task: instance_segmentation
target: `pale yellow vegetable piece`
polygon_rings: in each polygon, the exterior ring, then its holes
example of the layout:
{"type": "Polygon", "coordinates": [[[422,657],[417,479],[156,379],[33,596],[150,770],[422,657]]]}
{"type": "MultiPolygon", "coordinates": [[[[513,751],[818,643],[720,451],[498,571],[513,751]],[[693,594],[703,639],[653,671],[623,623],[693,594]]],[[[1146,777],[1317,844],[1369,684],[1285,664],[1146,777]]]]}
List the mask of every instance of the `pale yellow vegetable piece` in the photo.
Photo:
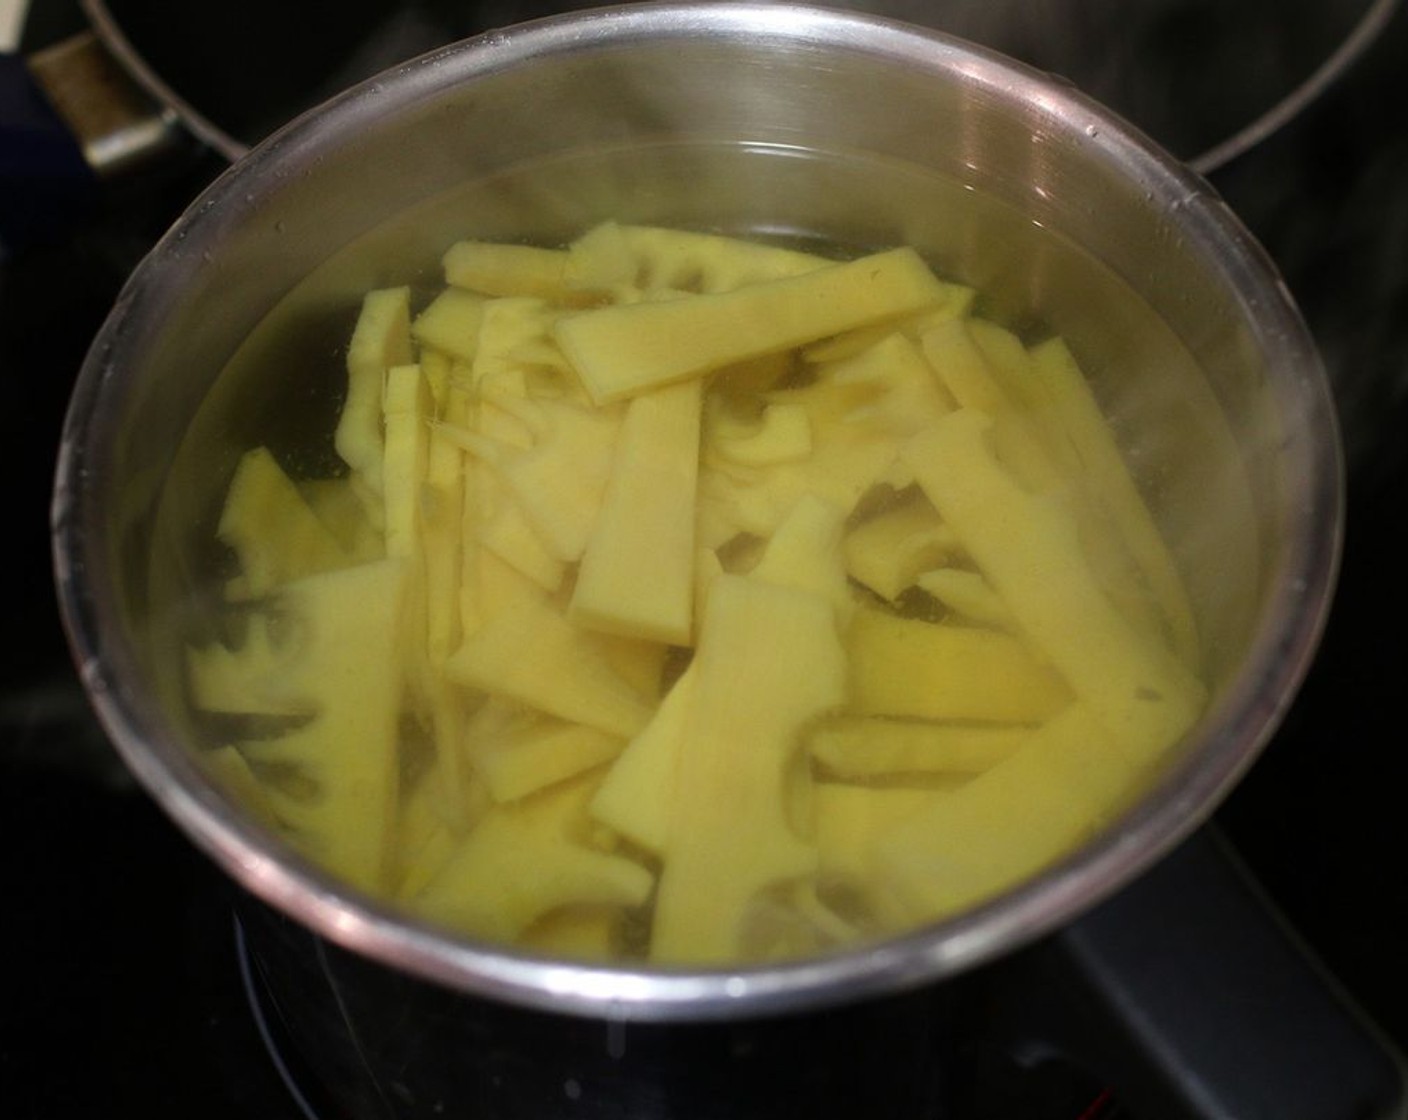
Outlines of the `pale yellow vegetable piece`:
{"type": "Polygon", "coordinates": [[[419,364],[430,389],[434,403],[434,416],[438,419],[444,417],[448,407],[451,383],[455,375],[455,365],[464,365],[463,361],[448,353],[429,345],[421,344],[418,350],[419,364]]]}
{"type": "Polygon", "coordinates": [[[406,573],[403,561],[389,560],[312,576],[287,585],[281,593],[282,605],[296,625],[293,651],[273,687],[291,703],[307,704],[317,712],[307,723],[278,738],[242,743],[241,750],[252,763],[291,767],[314,785],[313,796],[301,799],[268,786],[269,801],[279,819],[294,830],[295,839],[330,870],[360,889],[374,891],[389,888],[391,845],[396,821],[399,725],[404,675],[393,661],[402,644],[406,573]]]}
{"type": "Polygon", "coordinates": [[[823,375],[836,383],[872,389],[873,397],[857,406],[850,416],[851,420],[866,419],[898,435],[912,434],[953,408],[953,401],[914,342],[902,333],[891,332],[860,353],[824,367],[823,375]]]}
{"type": "Polygon", "coordinates": [[[963,285],[941,281],[945,291],[944,299],[934,307],[915,315],[902,318],[892,323],[858,328],[806,347],[801,356],[805,362],[819,364],[844,360],[856,356],[898,331],[916,343],[929,328],[952,319],[967,317],[970,313],[976,294],[975,289],[963,285]]]}
{"type": "MultiPolygon", "coordinates": [[[[461,583],[466,565],[465,551],[479,547],[475,541],[466,541],[464,530],[464,456],[461,450],[436,427],[429,428],[425,483],[420,492],[421,545],[424,565],[428,681],[424,688],[436,754],[435,776],[442,816],[459,830],[467,827],[472,818],[469,794],[475,790],[461,747],[464,713],[456,690],[445,677],[444,666],[464,635],[461,606],[464,590],[461,583]]],[[[447,413],[460,411],[459,391],[447,384],[443,407],[447,413]]],[[[477,576],[477,564],[469,562],[477,576]]]]}
{"type": "Polygon", "coordinates": [[[1021,747],[1033,735],[1031,727],[1017,726],[931,723],[890,719],[841,717],[819,724],[808,737],[810,755],[840,779],[859,781],[899,775],[930,774],[970,775],[983,772],[1021,747]]]}
{"type": "Polygon", "coordinates": [[[1016,621],[1007,605],[980,573],[956,568],[941,568],[918,574],[914,583],[922,590],[936,598],[952,611],[974,622],[1009,630],[1016,629],[1016,621]]]}
{"type": "Polygon", "coordinates": [[[599,403],[637,394],[655,386],[689,378],[770,352],[787,349],[850,328],[916,311],[942,299],[942,287],[912,249],[898,249],[796,276],[712,295],[588,311],[560,319],[555,328],[557,340],[579,374],[592,398],[599,403]]]}
{"type": "Polygon", "coordinates": [[[434,407],[430,390],[418,364],[393,367],[388,371],[383,402],[384,420],[384,444],[382,493],[387,556],[405,560],[408,576],[403,634],[407,645],[401,659],[407,674],[411,703],[418,709],[435,708],[432,697],[437,690],[438,672],[432,672],[429,660],[428,619],[422,504],[429,455],[430,423],[434,407]]]}
{"type": "Polygon", "coordinates": [[[935,919],[961,912],[1021,883],[1070,852],[1108,823],[1121,810],[1137,783],[1138,771],[1088,706],[1079,702],[1036,731],[1026,746],[958,789],[944,794],[882,835],[875,844],[875,861],[883,883],[907,902],[913,920],[935,919]]]}
{"type": "Polygon", "coordinates": [[[498,297],[527,296],[559,301],[572,299],[577,295],[564,285],[564,271],[568,257],[567,252],[524,245],[471,241],[462,241],[451,246],[442,259],[446,282],[455,287],[498,297]]]}
{"type": "Polygon", "coordinates": [[[1205,699],[1205,689],[1168,649],[1148,640],[1115,609],[1096,582],[1081,551],[1074,521],[1056,502],[1024,492],[999,465],[984,438],[989,423],[979,414],[963,410],[944,418],[906,444],[902,452],[930,500],[956,532],[979,569],[1009,605],[1023,632],[1124,748],[1141,756],[1153,755],[1175,742],[1197,718],[1205,699]]]}
{"type": "Polygon", "coordinates": [[[458,645],[461,637],[460,612],[445,606],[458,603],[463,559],[463,496],[464,480],[463,451],[437,427],[429,426],[427,437],[428,442],[425,481],[419,495],[420,520],[425,568],[426,598],[429,605],[427,647],[431,664],[439,668],[458,645]]]}
{"type": "Polygon", "coordinates": [[[991,415],[1016,411],[1016,404],[994,376],[983,351],[974,341],[968,319],[954,319],[933,326],[921,336],[921,346],[925,357],[934,371],[961,407],[981,411],[991,415]]]}
{"type": "Polygon", "coordinates": [[[240,562],[243,594],[259,598],[289,580],[352,564],[351,558],[309,505],[266,447],[248,451],[241,459],[231,481],[217,529],[218,538],[234,550],[240,562]]]}
{"type": "Polygon", "coordinates": [[[365,506],[348,479],[300,480],[297,485],[309,507],[337,541],[349,558],[349,563],[365,563],[385,557],[384,534],[369,518],[365,506]]]}
{"type": "Polygon", "coordinates": [[[846,512],[839,507],[813,495],[803,496],[767,543],[761,557],[749,574],[754,579],[811,592],[831,604],[836,613],[838,625],[845,626],[855,606],[847,583],[840,545],[846,512]]]}
{"type": "Polygon", "coordinates": [[[578,629],[546,602],[524,599],[494,614],[474,633],[469,635],[447,664],[448,677],[460,684],[510,698],[535,709],[627,738],[637,733],[648,723],[652,709],[615,674],[591,635],[578,629]]]}
{"type": "Polygon", "coordinates": [[[474,599],[476,612],[472,625],[466,625],[461,632],[466,637],[477,632],[488,619],[500,613],[537,609],[544,601],[544,591],[540,586],[490,550],[484,550],[478,557],[475,566],[475,588],[474,599]]]}
{"type": "Polygon", "coordinates": [[[524,947],[551,957],[600,961],[612,959],[620,955],[616,949],[617,931],[621,921],[621,909],[596,906],[571,906],[552,911],[531,925],[522,935],[519,942],[524,947]]]}
{"type": "Polygon", "coordinates": [[[880,879],[875,862],[875,848],[879,838],[948,795],[951,791],[904,787],[882,788],[819,782],[814,791],[815,838],[819,856],[818,879],[824,888],[842,887],[848,894],[857,895],[868,916],[888,929],[914,921],[899,898],[892,897],[880,879]]]}
{"type": "Polygon", "coordinates": [[[702,386],[696,381],[644,393],[628,405],[599,516],[582,559],[568,613],[573,622],[594,629],[683,645],[691,642],[695,551],[695,500],[702,386]]]}
{"type": "Polygon", "coordinates": [[[638,287],[641,267],[621,225],[613,221],[606,221],[594,227],[576,239],[568,248],[564,276],[565,282],[572,288],[583,291],[604,293],[638,287]]]}
{"type": "Polygon", "coordinates": [[[384,502],[387,555],[393,557],[418,557],[421,553],[421,490],[426,477],[430,437],[430,422],[433,415],[433,396],[418,364],[393,367],[388,371],[384,401],[385,433],[382,492],[384,502]]]}
{"type": "Polygon", "coordinates": [[[717,453],[732,462],[748,466],[764,466],[804,459],[812,452],[812,437],[810,421],[804,408],[799,405],[780,402],[765,406],[759,426],[754,430],[741,434],[715,437],[712,444],[717,453]]]}
{"type": "Polygon", "coordinates": [[[851,665],[851,711],[857,714],[1006,723],[1040,722],[1070,703],[1071,691],[1051,669],[1037,660],[1017,638],[995,631],[905,619],[872,608],[857,611],[845,638],[851,665]]]}
{"type": "Polygon", "coordinates": [[[1039,397],[1035,392],[1032,382],[1034,371],[1031,355],[1016,334],[990,321],[979,318],[969,318],[967,322],[967,337],[985,360],[987,372],[997,382],[1006,398],[1016,403],[1034,417],[1039,425],[1042,421],[1039,397]]]}
{"type": "Polygon", "coordinates": [[[533,445],[525,450],[486,438],[458,437],[461,445],[494,467],[549,552],[560,562],[579,560],[591,535],[612,469],[613,452],[622,424],[622,408],[593,409],[568,399],[526,399],[486,394],[485,399],[517,418],[532,435],[533,445]]]}
{"type": "Polygon", "coordinates": [[[1167,546],[1130,473],[1113,433],[1067,345],[1059,337],[1036,347],[1032,353],[1042,398],[1053,423],[1059,427],[1085,468],[1087,487],[1098,503],[1109,511],[1160,607],[1175,651],[1190,668],[1201,664],[1197,631],[1186,589],[1167,546]]]}
{"type": "Polygon", "coordinates": [[[657,853],[663,852],[669,836],[671,807],[674,796],[675,769],[679,755],[681,738],[687,734],[695,721],[694,691],[697,674],[691,665],[667,693],[649,723],[629,743],[607,772],[591,803],[592,816],[645,849],[657,853]]]}
{"type": "Polygon", "coordinates": [[[1064,432],[1059,416],[1047,399],[1055,383],[1042,376],[1030,354],[1015,334],[985,320],[973,319],[968,322],[968,337],[986,361],[987,369],[1009,399],[1020,407],[1021,415],[1010,414],[998,417],[990,437],[995,454],[1030,491],[1059,494],[1069,502],[1078,523],[1082,547],[1103,588],[1121,612],[1139,629],[1161,640],[1166,624],[1149,586],[1110,512],[1100,505],[1085,457],[1064,432]]]}
{"type": "Polygon", "coordinates": [[[497,805],[484,816],[442,869],[409,904],[428,919],[471,935],[499,941],[512,941],[545,915],[565,906],[587,905],[638,906],[645,902],[653,883],[649,871],[626,859],[591,850],[575,839],[586,823],[585,804],[594,787],[594,774],[549,788],[515,803],[497,805]]]}
{"type": "Polygon", "coordinates": [[[424,346],[432,347],[458,360],[472,362],[476,356],[486,300],[481,296],[455,287],[439,293],[415,319],[410,328],[414,339],[424,346]]]}
{"type": "Polygon", "coordinates": [[[813,435],[813,452],[806,459],[754,469],[711,457],[700,474],[700,545],[717,548],[739,533],[769,537],[805,494],[814,494],[850,512],[878,481],[887,475],[896,460],[896,436],[874,418],[855,417],[856,406],[875,399],[874,386],[837,384],[830,380],[821,380],[805,388],[775,392],[768,398],[774,403],[798,404],[807,412],[813,435]]]}
{"type": "MultiPolygon", "coordinates": [[[[487,471],[478,471],[473,477],[477,492],[473,512],[466,511],[467,529],[478,543],[545,590],[554,591],[561,585],[566,566],[564,562],[551,554],[515,499],[494,480],[485,486],[487,471]]],[[[456,437],[451,428],[441,428],[452,440],[456,437]]]]}
{"type": "Polygon", "coordinates": [[[312,710],[307,702],[281,693],[275,683],[290,657],[290,650],[273,641],[270,619],[263,611],[249,617],[242,643],[233,649],[217,642],[187,649],[186,657],[188,692],[193,707],[200,711],[223,714],[279,717],[309,714],[312,710]]]}
{"type": "Polygon", "coordinates": [[[511,712],[505,719],[502,702],[490,700],[469,722],[465,730],[465,749],[495,802],[514,801],[552,785],[584,773],[614,759],[625,747],[625,739],[581,724],[570,723],[528,711],[511,712]]]}
{"type": "Polygon", "coordinates": [[[848,533],[842,545],[847,572],[853,579],[892,602],[914,583],[917,576],[961,551],[957,538],[926,499],[906,501],[863,522],[848,533]]]}
{"type": "Polygon", "coordinates": [[[413,897],[430,881],[448,861],[467,827],[458,831],[447,824],[440,798],[443,791],[438,776],[431,771],[419,777],[402,798],[397,821],[394,851],[394,891],[398,898],[413,897]]]}
{"type": "MultiPolygon", "coordinates": [[[[668,833],[668,814],[680,741],[696,718],[692,701],[698,671],[692,664],[665,698],[648,727],[632,741],[607,776],[593,803],[593,815],[644,847],[657,852],[663,849],[668,833]]],[[[837,508],[810,496],[803,499],[767,546],[753,570],[752,578],[811,592],[830,604],[838,619],[848,618],[852,606],[841,567],[838,546],[842,517],[837,508]]],[[[724,572],[711,551],[709,591],[724,572]]]]}
{"type": "Polygon", "coordinates": [[[1069,482],[1050,455],[1039,429],[1045,417],[1026,408],[1022,399],[1008,391],[995,363],[989,361],[988,353],[1006,354],[1006,348],[981,320],[952,320],[927,330],[921,340],[924,356],[961,406],[993,417],[992,444],[996,455],[1028,490],[1045,493],[1059,493],[1069,482]]]}
{"type": "Polygon", "coordinates": [[[651,291],[666,290],[715,293],[734,290],[743,286],[810,272],[834,263],[825,258],[750,241],[696,232],[606,222],[587,232],[568,249],[567,283],[576,288],[603,292],[630,287],[651,291]]]}
{"type": "Polygon", "coordinates": [[[236,745],[228,745],[201,752],[196,756],[199,762],[213,777],[215,781],[234,801],[241,809],[251,813],[263,824],[277,827],[278,820],[267,798],[265,786],[253,772],[236,745]]]}
{"type": "Polygon", "coordinates": [[[348,389],[334,437],[335,449],[357,477],[373,506],[375,496],[379,496],[382,474],[382,394],[386,370],[413,361],[409,315],[409,287],[370,291],[365,297],[349,346],[347,358],[348,389]]]}
{"type": "Polygon", "coordinates": [[[716,963],[735,958],[747,909],[763,889],[803,877],[816,869],[816,850],[798,838],[786,821],[786,784],[804,725],[845,702],[845,666],[832,607],[823,598],[796,589],[725,574],[716,578],[697,650],[694,715],[682,740],[676,767],[670,827],[653,924],[651,956],[658,961],[716,963]]]}

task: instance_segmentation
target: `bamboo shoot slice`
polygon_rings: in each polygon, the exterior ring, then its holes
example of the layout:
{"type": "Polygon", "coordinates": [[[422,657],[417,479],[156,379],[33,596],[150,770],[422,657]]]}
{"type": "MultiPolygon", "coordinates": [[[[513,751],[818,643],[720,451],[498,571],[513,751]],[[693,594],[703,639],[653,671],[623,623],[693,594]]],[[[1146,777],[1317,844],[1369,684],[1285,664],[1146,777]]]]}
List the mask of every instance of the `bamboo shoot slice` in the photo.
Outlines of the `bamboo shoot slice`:
{"type": "Polygon", "coordinates": [[[775,351],[787,349],[855,327],[916,311],[942,300],[943,288],[913,249],[897,249],[796,276],[717,294],[589,311],[563,318],[556,326],[556,337],[595,402],[605,403],[775,351]]]}
{"type": "Polygon", "coordinates": [[[653,959],[675,962],[723,962],[735,957],[747,909],[762,890],[810,874],[816,867],[816,849],[799,839],[786,820],[787,780],[804,725],[845,701],[845,665],[831,605],[817,595],[740,576],[722,575],[716,579],[696,655],[695,710],[676,764],[672,818],[657,900],[651,950],[653,959]]]}
{"type": "Polygon", "coordinates": [[[627,408],[601,509],[583,557],[568,614],[574,622],[598,630],[683,645],[691,642],[694,589],[695,503],[702,386],[696,381],[638,396],[627,408]]]}

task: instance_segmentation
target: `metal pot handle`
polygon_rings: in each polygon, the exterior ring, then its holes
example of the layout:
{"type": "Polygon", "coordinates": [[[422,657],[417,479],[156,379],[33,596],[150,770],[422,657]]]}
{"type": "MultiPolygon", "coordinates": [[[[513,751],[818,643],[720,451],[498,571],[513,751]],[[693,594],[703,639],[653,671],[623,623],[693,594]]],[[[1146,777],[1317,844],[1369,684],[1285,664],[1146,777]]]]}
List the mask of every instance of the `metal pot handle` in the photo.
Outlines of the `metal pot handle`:
{"type": "Polygon", "coordinates": [[[1152,871],[1078,922],[1012,960],[998,984],[1014,1048],[1032,1062],[1059,1055],[1085,1066],[1110,1085],[1116,1098],[1145,1120],[1240,1120],[1257,1116],[1288,1120],[1399,1120],[1408,1115],[1404,1062],[1293,932],[1213,826],[1206,826],[1152,871]]]}
{"type": "Polygon", "coordinates": [[[92,31],[84,31],[27,57],[4,49],[15,43],[0,44],[0,247],[15,248],[67,227],[93,204],[98,182],[136,169],[177,149],[183,136],[179,115],[141,90],[92,31]]]}

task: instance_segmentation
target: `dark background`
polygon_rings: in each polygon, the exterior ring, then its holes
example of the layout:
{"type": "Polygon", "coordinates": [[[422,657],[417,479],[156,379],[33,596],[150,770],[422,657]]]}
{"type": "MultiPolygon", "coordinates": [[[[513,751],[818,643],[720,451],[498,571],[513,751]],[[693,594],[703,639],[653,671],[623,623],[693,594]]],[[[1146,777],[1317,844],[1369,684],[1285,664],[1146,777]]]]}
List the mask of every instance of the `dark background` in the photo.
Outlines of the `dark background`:
{"type": "MultiPolygon", "coordinates": [[[[84,353],[123,280],[152,241],[223,164],[190,144],[160,171],[101,188],[87,213],[40,243],[14,247],[0,259],[0,486],[4,486],[4,609],[0,666],[0,1117],[280,1117],[297,1115],[266,1057],[244,998],[223,881],[134,786],[99,733],[71,671],[54,605],[46,537],[49,486],[63,408],[84,353]]],[[[1370,53],[1322,99],[1270,139],[1211,178],[1271,252],[1306,314],[1331,372],[1344,425],[1350,472],[1348,528],[1340,590],[1320,655],[1281,733],[1217,815],[1217,821],[1305,941],[1386,1033],[1408,1048],[1408,910],[1403,861],[1408,849],[1408,761],[1402,732],[1408,622],[1405,566],[1398,552],[1408,466],[1408,138],[1400,118],[1408,91],[1408,20],[1400,14],[1370,53]]],[[[1010,1115],[1077,1117],[1099,1087],[1079,1078],[1039,1078],[1010,1115]]],[[[35,0],[24,46],[32,50],[82,25],[71,0],[35,0]]],[[[1159,48],[1201,63],[1197,28],[1172,20],[1160,31],[1159,48]]],[[[1097,1114],[1114,1117],[1119,1106],[1108,1099],[1097,1114]]]]}

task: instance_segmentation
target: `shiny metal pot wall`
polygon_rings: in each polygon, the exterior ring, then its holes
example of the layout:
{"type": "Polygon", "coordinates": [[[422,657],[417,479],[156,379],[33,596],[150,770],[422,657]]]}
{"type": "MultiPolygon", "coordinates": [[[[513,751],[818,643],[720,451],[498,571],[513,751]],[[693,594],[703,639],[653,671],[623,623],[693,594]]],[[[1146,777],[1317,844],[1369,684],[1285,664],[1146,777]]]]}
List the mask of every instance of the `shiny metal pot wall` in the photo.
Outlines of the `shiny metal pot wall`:
{"type": "Polygon", "coordinates": [[[81,672],[106,727],[128,763],[170,814],[247,889],[334,942],[451,988],[538,1008],[644,1019],[703,1019],[807,1008],[915,985],[984,961],[1062,923],[1134,876],[1202,820],[1267,739],[1312,654],[1332,584],[1341,521],[1338,449],[1325,381],[1301,321],[1262,254],[1206,185],[1072,89],[963,43],[885,22],[785,5],[659,5],[583,13],[484,36],[414,61],[296,121],[230,170],[199,199],[132,277],[82,371],[64,437],[53,519],[59,586],[81,672]],[[979,286],[997,317],[1022,326],[1039,320],[1067,336],[1099,384],[1177,552],[1200,615],[1215,692],[1207,715],[1145,798],[1103,836],[1034,881],[971,914],[871,947],[822,959],[732,971],[678,972],[549,963],[449,937],[341,888],[239,812],[197,765],[169,685],[172,615],[188,608],[187,569],[212,537],[211,511],[239,452],[266,431],[297,428],[286,378],[316,368],[335,381],[335,352],[356,294],[376,284],[427,279],[439,250],[456,236],[561,238],[605,217],[822,235],[859,246],[914,242],[942,271],[979,286]]]}

